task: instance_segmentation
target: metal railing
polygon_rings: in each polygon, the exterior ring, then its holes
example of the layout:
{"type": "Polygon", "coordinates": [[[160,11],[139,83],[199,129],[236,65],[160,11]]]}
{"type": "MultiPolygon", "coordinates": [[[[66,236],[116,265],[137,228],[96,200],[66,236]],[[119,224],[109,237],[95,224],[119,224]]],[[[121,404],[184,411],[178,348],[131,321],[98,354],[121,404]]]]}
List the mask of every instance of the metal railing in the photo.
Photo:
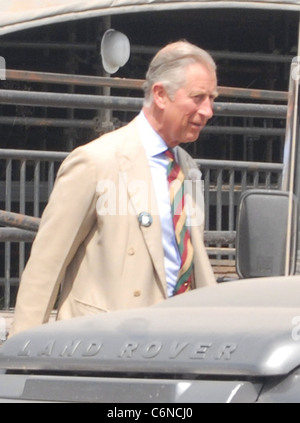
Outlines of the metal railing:
{"type": "Polygon", "coordinates": [[[204,180],[206,225],[205,239],[212,266],[216,266],[218,275],[226,277],[227,273],[231,278],[235,271],[235,235],[237,212],[240,197],[242,193],[248,189],[254,188],[267,189],[280,189],[282,178],[282,164],[228,161],[198,160],[198,164],[203,174],[204,180]]]}
{"type": "Polygon", "coordinates": [[[241,193],[250,188],[273,189],[279,189],[281,185],[282,175],[282,164],[233,161],[196,160],[203,174],[204,179],[204,183],[206,211],[206,231],[231,231],[235,230],[236,210],[241,193]]]}
{"type": "MultiPolygon", "coordinates": [[[[57,170],[62,160],[66,157],[66,153],[34,151],[6,150],[0,149],[0,208],[9,211],[13,211],[21,214],[39,217],[48,200],[50,194],[52,190],[57,170]]],[[[14,296],[12,290],[17,287],[28,257],[33,237],[28,239],[30,234],[23,232],[17,229],[5,228],[0,228],[0,308],[7,309],[12,306],[14,296]]]]}

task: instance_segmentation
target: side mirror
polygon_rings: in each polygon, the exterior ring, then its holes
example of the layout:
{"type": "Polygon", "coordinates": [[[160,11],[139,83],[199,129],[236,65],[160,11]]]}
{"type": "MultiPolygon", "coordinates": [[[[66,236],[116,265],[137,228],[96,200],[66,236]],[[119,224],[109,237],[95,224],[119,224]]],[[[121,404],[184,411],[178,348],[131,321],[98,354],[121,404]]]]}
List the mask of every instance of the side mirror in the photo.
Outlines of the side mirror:
{"type": "Polygon", "coordinates": [[[294,195],[291,203],[289,193],[285,191],[248,190],[241,196],[238,213],[236,251],[236,268],[238,275],[242,278],[247,278],[277,276],[284,276],[287,272],[294,275],[296,266],[297,213],[297,200],[294,195]],[[286,273],[287,253],[287,246],[290,247],[288,259],[289,267],[286,273]],[[289,240],[287,243],[287,235],[290,232],[289,240]]]}

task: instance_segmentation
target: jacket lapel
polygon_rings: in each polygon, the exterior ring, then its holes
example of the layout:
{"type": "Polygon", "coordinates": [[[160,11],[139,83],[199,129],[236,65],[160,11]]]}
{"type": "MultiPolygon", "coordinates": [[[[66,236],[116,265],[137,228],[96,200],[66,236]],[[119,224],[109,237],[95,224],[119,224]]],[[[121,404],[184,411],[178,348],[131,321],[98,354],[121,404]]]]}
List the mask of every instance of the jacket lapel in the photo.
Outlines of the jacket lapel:
{"type": "Polygon", "coordinates": [[[163,291],[167,297],[166,277],[165,273],[164,256],[162,244],[162,237],[160,219],[155,195],[153,187],[150,169],[145,152],[140,141],[135,120],[124,128],[123,136],[117,156],[122,179],[127,189],[129,200],[129,207],[133,208],[127,212],[135,214],[138,223],[138,218],[141,213],[146,212],[154,219],[150,227],[139,225],[141,230],[155,269],[159,278],[163,291]]]}
{"type": "Polygon", "coordinates": [[[197,287],[204,286],[209,281],[214,281],[212,271],[207,256],[203,241],[204,227],[204,202],[203,183],[201,179],[201,173],[198,168],[196,163],[184,150],[179,149],[178,159],[181,167],[185,175],[185,187],[186,200],[188,205],[189,223],[188,222],[194,251],[194,262],[195,268],[194,272],[195,278],[195,286],[197,287]]]}
{"type": "Polygon", "coordinates": [[[204,232],[204,218],[205,220],[204,211],[204,191],[203,186],[202,175],[195,161],[180,147],[178,150],[178,157],[179,163],[185,176],[185,183],[184,187],[187,198],[188,205],[189,211],[189,223],[188,223],[191,228],[191,234],[193,234],[193,230],[197,227],[197,233],[199,233],[199,229],[204,232]]]}

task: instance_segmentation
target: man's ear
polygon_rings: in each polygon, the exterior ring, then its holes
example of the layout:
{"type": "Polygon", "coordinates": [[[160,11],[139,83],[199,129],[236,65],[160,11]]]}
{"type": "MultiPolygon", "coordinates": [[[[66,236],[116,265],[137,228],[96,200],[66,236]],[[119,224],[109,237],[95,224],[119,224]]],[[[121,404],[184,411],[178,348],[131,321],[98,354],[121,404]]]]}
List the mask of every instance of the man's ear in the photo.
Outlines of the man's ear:
{"type": "Polygon", "coordinates": [[[162,83],[158,82],[159,83],[155,83],[152,88],[153,98],[156,105],[159,109],[163,110],[165,107],[166,101],[168,97],[165,89],[162,83]]]}

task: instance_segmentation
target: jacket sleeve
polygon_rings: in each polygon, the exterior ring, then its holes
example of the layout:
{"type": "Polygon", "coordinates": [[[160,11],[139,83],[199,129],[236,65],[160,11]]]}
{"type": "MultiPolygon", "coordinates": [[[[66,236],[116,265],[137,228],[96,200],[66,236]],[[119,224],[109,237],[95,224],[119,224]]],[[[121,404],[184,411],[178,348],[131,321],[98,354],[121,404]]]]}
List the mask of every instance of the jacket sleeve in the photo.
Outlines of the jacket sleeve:
{"type": "Polygon", "coordinates": [[[14,322],[11,334],[15,334],[28,328],[42,324],[48,321],[59,291],[60,285],[63,280],[67,267],[76,253],[79,246],[87,236],[95,221],[96,217],[95,197],[96,191],[96,169],[92,157],[81,147],[73,151],[63,163],[58,173],[54,188],[42,217],[40,227],[32,247],[31,255],[22,276],[16,305],[14,322]]]}

